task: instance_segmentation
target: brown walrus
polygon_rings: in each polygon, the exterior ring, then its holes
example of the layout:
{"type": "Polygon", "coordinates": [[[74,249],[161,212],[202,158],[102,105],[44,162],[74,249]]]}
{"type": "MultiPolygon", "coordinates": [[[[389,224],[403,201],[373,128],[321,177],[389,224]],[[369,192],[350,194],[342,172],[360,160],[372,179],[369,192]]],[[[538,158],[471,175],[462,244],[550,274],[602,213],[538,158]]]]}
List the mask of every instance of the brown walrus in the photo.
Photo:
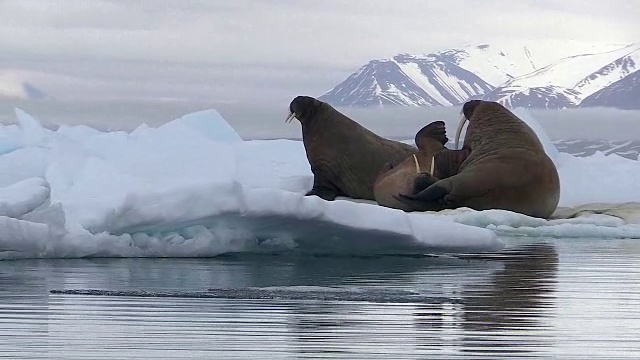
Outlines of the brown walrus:
{"type": "Polygon", "coordinates": [[[426,188],[437,180],[451,176],[458,172],[459,163],[465,158],[459,156],[456,164],[456,157],[447,156],[443,154],[456,154],[461,153],[449,150],[444,146],[448,141],[446,134],[445,123],[441,121],[434,121],[421,129],[415,136],[415,143],[420,152],[394,163],[390,162],[383,167],[374,184],[374,194],[376,202],[382,206],[409,211],[413,210],[411,206],[394,198],[399,194],[409,194],[416,193],[426,188]],[[434,154],[441,152],[437,164],[434,154]]]}
{"type": "Polygon", "coordinates": [[[407,144],[383,138],[374,133],[338,111],[329,104],[308,96],[296,96],[289,105],[290,114],[285,122],[290,122],[295,117],[301,123],[303,142],[308,160],[314,176],[313,187],[305,196],[315,195],[330,202],[338,196],[342,196],[358,199],[374,200],[373,185],[378,174],[387,162],[403,159],[417,152],[417,148],[407,144]]]}
{"type": "MultiPolygon", "coordinates": [[[[464,103],[462,111],[463,115],[456,133],[455,148],[457,149],[461,130],[468,119],[469,123],[462,150],[451,151],[465,151],[469,153],[459,167],[459,172],[450,177],[438,180],[420,192],[409,194],[401,194],[395,197],[416,211],[450,208],[467,207],[477,210],[500,209],[516,212],[534,217],[549,218],[557,207],[560,195],[560,184],[557,169],[545,152],[542,144],[532,129],[515,115],[499,103],[479,100],[474,100],[464,103]]],[[[436,166],[440,153],[435,153],[436,166]]]]}

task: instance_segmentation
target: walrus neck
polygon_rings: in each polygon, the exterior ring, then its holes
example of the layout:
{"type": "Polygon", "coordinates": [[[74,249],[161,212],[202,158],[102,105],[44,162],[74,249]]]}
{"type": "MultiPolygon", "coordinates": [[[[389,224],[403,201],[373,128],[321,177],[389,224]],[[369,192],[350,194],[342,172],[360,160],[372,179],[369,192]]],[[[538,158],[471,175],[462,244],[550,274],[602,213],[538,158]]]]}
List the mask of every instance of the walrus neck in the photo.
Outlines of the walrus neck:
{"type": "Polygon", "coordinates": [[[493,153],[500,153],[504,151],[506,143],[510,149],[524,149],[536,151],[543,149],[543,145],[533,130],[526,124],[510,113],[501,113],[492,117],[486,116],[479,117],[475,123],[470,125],[467,131],[468,137],[464,144],[472,149],[479,154],[487,155],[493,153]],[[519,137],[517,143],[509,140],[515,136],[519,137]],[[494,121],[501,116],[501,120],[509,120],[507,121],[494,121]],[[491,136],[485,135],[490,133],[491,136]]]}
{"type": "Polygon", "coordinates": [[[432,176],[442,179],[450,177],[458,173],[463,162],[468,158],[471,151],[468,147],[464,147],[459,150],[453,150],[447,149],[440,151],[433,156],[432,161],[432,176]],[[435,174],[433,169],[433,168],[435,168],[435,174]]]}
{"type": "Polygon", "coordinates": [[[341,132],[352,130],[353,131],[359,131],[367,133],[372,133],[350,118],[336,110],[332,107],[328,105],[324,105],[317,109],[313,117],[306,119],[301,122],[303,135],[304,137],[331,136],[336,133],[332,129],[340,129],[341,132]]]}
{"type": "Polygon", "coordinates": [[[316,113],[316,115],[301,122],[302,129],[303,135],[311,134],[316,132],[316,130],[324,125],[326,126],[326,123],[330,121],[329,116],[323,113],[316,113]]]}

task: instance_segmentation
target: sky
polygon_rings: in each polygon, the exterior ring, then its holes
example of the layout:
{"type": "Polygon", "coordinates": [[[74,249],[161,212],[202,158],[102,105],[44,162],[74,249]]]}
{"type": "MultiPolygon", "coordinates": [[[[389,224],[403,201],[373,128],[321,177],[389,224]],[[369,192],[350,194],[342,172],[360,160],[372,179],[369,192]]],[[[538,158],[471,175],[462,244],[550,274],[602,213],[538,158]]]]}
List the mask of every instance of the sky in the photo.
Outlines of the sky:
{"type": "Polygon", "coordinates": [[[0,92],[26,80],[56,98],[77,101],[92,99],[171,99],[220,103],[242,103],[252,101],[288,103],[296,94],[320,96],[372,59],[387,58],[399,53],[426,53],[469,44],[498,43],[504,40],[540,40],[549,38],[598,42],[632,43],[640,40],[640,3],[636,0],[621,0],[611,3],[599,0],[481,0],[450,0],[444,1],[398,0],[266,0],[262,1],[232,0],[0,0],[0,92]]]}

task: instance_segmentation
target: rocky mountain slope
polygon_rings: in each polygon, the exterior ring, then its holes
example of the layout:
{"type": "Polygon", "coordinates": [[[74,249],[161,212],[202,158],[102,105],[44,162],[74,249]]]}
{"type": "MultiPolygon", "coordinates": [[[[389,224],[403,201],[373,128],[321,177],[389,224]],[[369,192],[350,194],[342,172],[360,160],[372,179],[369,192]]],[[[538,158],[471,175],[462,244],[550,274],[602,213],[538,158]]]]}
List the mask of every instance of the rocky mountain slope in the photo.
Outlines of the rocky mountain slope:
{"type": "Polygon", "coordinates": [[[613,107],[621,109],[634,110],[640,110],[640,70],[638,70],[633,73],[594,93],[587,97],[581,102],[581,106],[588,107],[613,107]]]}
{"type": "MultiPolygon", "coordinates": [[[[485,44],[445,50],[423,55],[400,54],[388,59],[372,60],[319,98],[337,106],[360,106],[364,107],[386,105],[409,106],[448,106],[457,105],[469,99],[478,98],[495,101],[514,107],[518,106],[555,109],[582,106],[583,100],[640,70],[640,44],[598,44],[548,41],[544,42],[492,45],[485,44]]],[[[633,87],[634,82],[632,78],[623,84],[633,87]]],[[[618,87],[616,94],[628,91],[618,87]]]]}

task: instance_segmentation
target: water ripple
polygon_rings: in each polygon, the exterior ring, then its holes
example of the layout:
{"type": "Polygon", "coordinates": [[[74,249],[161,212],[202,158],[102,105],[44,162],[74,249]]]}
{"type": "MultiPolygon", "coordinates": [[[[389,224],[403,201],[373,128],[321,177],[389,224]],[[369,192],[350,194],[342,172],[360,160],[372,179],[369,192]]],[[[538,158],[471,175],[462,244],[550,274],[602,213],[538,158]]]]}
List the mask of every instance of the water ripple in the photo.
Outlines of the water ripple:
{"type": "Polygon", "coordinates": [[[487,359],[513,358],[640,359],[640,249],[635,242],[623,240],[591,242],[571,240],[538,244],[514,243],[500,254],[426,258],[346,258],[230,256],[218,259],[104,259],[0,262],[0,358],[23,359],[155,359],[204,358],[227,359],[266,358],[415,359],[434,358],[487,359]]]}
{"type": "Polygon", "coordinates": [[[422,295],[416,292],[404,290],[366,289],[352,290],[333,288],[324,288],[316,290],[289,288],[278,289],[270,288],[233,288],[229,289],[209,289],[205,291],[188,292],[182,291],[173,291],[169,292],[132,290],[127,291],[92,289],[70,289],[60,290],[56,289],[49,291],[53,294],[97,296],[144,297],[202,298],[242,299],[247,300],[305,300],[328,301],[348,301],[382,303],[425,303],[442,302],[448,299],[422,295]]]}

